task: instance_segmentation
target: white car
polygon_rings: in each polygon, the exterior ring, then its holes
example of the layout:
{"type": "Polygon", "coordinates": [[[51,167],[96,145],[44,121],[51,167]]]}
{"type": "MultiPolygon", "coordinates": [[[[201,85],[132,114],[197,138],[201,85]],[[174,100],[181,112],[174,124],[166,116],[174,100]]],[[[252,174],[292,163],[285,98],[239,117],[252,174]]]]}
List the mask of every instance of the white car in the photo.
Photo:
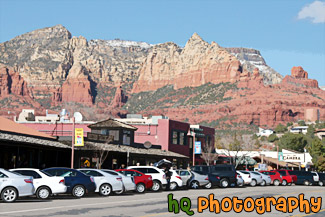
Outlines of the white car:
{"type": "Polygon", "coordinates": [[[262,177],[262,183],[260,184],[261,186],[270,185],[272,181],[271,177],[268,175],[261,173],[257,171],[253,171],[250,173],[253,173],[257,175],[261,175],[262,177]]]}
{"type": "Polygon", "coordinates": [[[87,175],[94,177],[94,181],[96,185],[96,189],[95,192],[97,192],[101,195],[104,196],[108,196],[113,192],[111,191],[115,192],[123,190],[122,176],[115,176],[105,172],[98,169],[95,169],[85,168],[83,169],[78,169],[78,170],[87,175]]]}
{"type": "Polygon", "coordinates": [[[40,199],[47,199],[53,194],[61,194],[66,193],[67,189],[65,182],[63,177],[56,177],[41,171],[39,169],[25,168],[20,168],[16,169],[12,169],[9,171],[25,176],[29,176],[33,177],[33,182],[36,196],[40,199]]]}
{"type": "Polygon", "coordinates": [[[241,176],[244,181],[244,185],[250,185],[252,181],[252,179],[250,173],[247,171],[236,171],[238,175],[239,174],[241,176]]]}
{"type": "Polygon", "coordinates": [[[126,175],[117,172],[117,171],[105,169],[102,169],[102,171],[103,171],[110,174],[115,176],[119,176],[123,178],[122,179],[123,187],[121,191],[117,191],[114,193],[118,194],[122,194],[124,192],[128,191],[132,191],[136,190],[136,185],[134,181],[134,178],[129,176],[124,176],[126,175]]]}
{"type": "Polygon", "coordinates": [[[34,195],[34,193],[33,178],[31,177],[22,176],[8,171],[3,169],[0,169],[0,185],[1,199],[5,202],[13,202],[19,197],[30,196],[34,195]]]}
{"type": "Polygon", "coordinates": [[[151,189],[153,191],[158,191],[160,190],[167,185],[167,182],[165,174],[162,170],[156,167],[152,166],[131,166],[127,168],[137,170],[147,175],[152,175],[153,185],[151,189]]]}
{"type": "Polygon", "coordinates": [[[244,181],[241,175],[237,172],[237,178],[236,176],[237,181],[236,185],[237,183],[237,186],[241,187],[244,186],[244,181]]]}
{"type": "Polygon", "coordinates": [[[251,171],[241,171],[239,172],[246,174],[244,173],[249,173],[251,177],[252,181],[251,181],[250,185],[253,187],[257,185],[260,185],[263,181],[262,175],[257,175],[255,174],[251,171]]]}

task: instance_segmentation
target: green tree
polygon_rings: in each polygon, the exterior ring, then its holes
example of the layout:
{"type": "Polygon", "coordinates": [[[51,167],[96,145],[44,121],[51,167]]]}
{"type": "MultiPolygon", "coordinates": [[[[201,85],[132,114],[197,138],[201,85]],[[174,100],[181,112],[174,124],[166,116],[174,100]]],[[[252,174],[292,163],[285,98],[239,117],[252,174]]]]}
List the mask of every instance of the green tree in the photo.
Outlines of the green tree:
{"type": "Polygon", "coordinates": [[[268,137],[267,141],[268,139],[268,142],[274,142],[280,139],[275,135],[277,134],[272,134],[268,137]]]}
{"type": "Polygon", "coordinates": [[[325,171],[325,157],[324,156],[320,156],[318,159],[316,166],[319,171],[325,171]]]}
{"type": "Polygon", "coordinates": [[[294,124],[291,122],[289,122],[285,125],[288,127],[292,126],[294,124]]]}
{"type": "Polygon", "coordinates": [[[280,123],[280,125],[279,123],[275,129],[275,132],[278,133],[283,133],[287,131],[287,127],[283,125],[280,123]]]}
{"type": "Polygon", "coordinates": [[[299,122],[298,120],[298,125],[301,126],[306,126],[306,125],[305,121],[301,120],[299,122]]]}
{"type": "Polygon", "coordinates": [[[304,152],[304,148],[308,143],[307,139],[306,138],[303,134],[298,134],[286,133],[280,138],[278,143],[280,148],[283,149],[281,148],[289,149],[301,152],[304,152]]]}

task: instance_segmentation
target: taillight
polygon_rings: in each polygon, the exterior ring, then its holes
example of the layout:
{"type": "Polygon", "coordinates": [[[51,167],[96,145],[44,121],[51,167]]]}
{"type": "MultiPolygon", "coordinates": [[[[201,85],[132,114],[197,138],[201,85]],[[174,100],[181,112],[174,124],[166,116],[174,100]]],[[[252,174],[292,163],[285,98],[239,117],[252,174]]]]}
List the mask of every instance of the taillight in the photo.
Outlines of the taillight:
{"type": "Polygon", "coordinates": [[[95,182],[93,177],[90,177],[91,182],[95,182]]]}
{"type": "Polygon", "coordinates": [[[59,184],[65,184],[65,180],[63,179],[59,181],[59,184]]]}
{"type": "Polygon", "coordinates": [[[215,177],[218,179],[220,179],[220,177],[218,176],[215,177]]]}
{"type": "Polygon", "coordinates": [[[149,176],[148,180],[152,180],[152,178],[153,177],[149,176]]]}
{"type": "Polygon", "coordinates": [[[166,179],[166,175],[164,173],[163,178],[164,179],[166,179]]]}
{"type": "Polygon", "coordinates": [[[240,176],[238,176],[238,178],[243,178],[240,176]]]}
{"type": "Polygon", "coordinates": [[[205,180],[210,180],[207,178],[209,177],[205,178],[205,180]]]}
{"type": "Polygon", "coordinates": [[[177,176],[175,177],[181,180],[181,177],[179,176],[177,176]]]}
{"type": "Polygon", "coordinates": [[[122,178],[115,178],[119,181],[122,181],[122,178]]]}
{"type": "Polygon", "coordinates": [[[31,179],[25,179],[23,180],[27,183],[33,183],[33,180],[31,179]]]}
{"type": "Polygon", "coordinates": [[[249,178],[251,178],[250,174],[248,177],[249,178]]]}
{"type": "Polygon", "coordinates": [[[235,178],[237,178],[237,172],[235,175],[235,178]]]}

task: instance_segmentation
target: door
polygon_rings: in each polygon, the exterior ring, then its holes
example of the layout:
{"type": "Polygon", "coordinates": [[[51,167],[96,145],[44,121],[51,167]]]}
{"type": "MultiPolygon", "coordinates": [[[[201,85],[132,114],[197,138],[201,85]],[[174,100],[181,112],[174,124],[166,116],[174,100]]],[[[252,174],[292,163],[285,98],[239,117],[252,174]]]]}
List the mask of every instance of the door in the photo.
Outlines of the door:
{"type": "Polygon", "coordinates": [[[182,185],[184,185],[182,186],[187,185],[187,181],[191,178],[191,175],[189,171],[180,171],[180,176],[182,180],[182,185]]]}

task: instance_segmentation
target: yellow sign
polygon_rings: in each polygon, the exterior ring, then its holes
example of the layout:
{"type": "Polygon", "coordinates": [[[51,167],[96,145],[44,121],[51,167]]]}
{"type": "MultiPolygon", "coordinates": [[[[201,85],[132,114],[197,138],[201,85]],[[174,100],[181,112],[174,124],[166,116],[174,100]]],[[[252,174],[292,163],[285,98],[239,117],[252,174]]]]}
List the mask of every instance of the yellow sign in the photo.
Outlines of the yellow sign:
{"type": "Polygon", "coordinates": [[[75,128],[75,146],[84,146],[83,130],[83,128],[75,128]]]}

